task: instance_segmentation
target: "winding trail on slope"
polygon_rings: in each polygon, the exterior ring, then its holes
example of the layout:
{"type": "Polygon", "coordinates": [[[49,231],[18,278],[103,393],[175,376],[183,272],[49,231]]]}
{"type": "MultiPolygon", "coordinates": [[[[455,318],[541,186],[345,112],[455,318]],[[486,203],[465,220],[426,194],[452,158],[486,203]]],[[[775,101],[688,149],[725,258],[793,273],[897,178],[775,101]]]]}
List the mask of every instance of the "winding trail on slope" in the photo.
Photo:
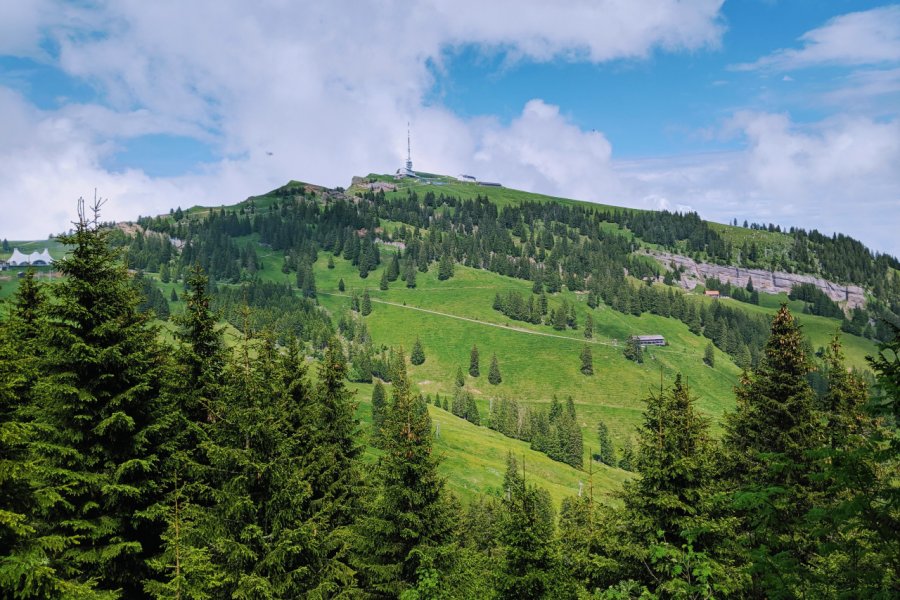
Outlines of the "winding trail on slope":
{"type": "MultiPolygon", "coordinates": [[[[472,323],[522,333],[566,340],[579,343],[586,343],[596,345],[601,345],[616,348],[621,347],[618,343],[579,338],[530,330],[519,326],[499,324],[424,308],[374,298],[370,298],[370,302],[388,305],[404,309],[412,310],[472,323]]],[[[653,352],[686,353],[671,349],[655,347],[653,352]]],[[[349,294],[318,292],[321,295],[350,298],[349,294]]]]}

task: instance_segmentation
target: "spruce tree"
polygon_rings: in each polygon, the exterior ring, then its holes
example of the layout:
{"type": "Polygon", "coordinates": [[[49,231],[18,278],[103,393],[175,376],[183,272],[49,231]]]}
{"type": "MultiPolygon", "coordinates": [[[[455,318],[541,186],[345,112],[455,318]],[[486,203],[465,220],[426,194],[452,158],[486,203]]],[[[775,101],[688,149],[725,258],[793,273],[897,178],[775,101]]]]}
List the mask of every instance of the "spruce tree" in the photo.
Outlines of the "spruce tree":
{"type": "Polygon", "coordinates": [[[410,362],[414,365],[418,366],[424,363],[426,358],[421,342],[418,335],[414,343],[410,357],[410,362]]]}
{"type": "Polygon", "coordinates": [[[465,384],[465,378],[461,367],[458,367],[455,377],[455,384],[457,388],[462,388],[465,384]]]}
{"type": "MultiPolygon", "coordinates": [[[[416,271],[414,261],[410,259],[411,260],[407,260],[407,265],[404,278],[406,282],[406,287],[411,289],[416,287],[416,271]]],[[[427,269],[427,263],[426,266],[427,269]]]]}
{"type": "Polygon", "coordinates": [[[343,278],[340,278],[338,284],[338,288],[339,292],[344,292],[345,290],[345,284],[343,278]]]}
{"type": "Polygon", "coordinates": [[[397,280],[400,275],[399,252],[394,252],[390,263],[386,269],[387,277],[388,281],[392,282],[397,280]]]}
{"type": "Polygon", "coordinates": [[[623,440],[620,452],[620,457],[618,465],[620,469],[627,471],[632,471],[634,468],[634,451],[631,437],[626,435],[625,439],[623,440]]]}
{"type": "Polygon", "coordinates": [[[633,563],[631,571],[645,573],[642,583],[659,595],[669,597],[709,596],[719,593],[725,595],[739,593],[745,583],[740,572],[735,573],[727,554],[724,533],[733,523],[716,515],[711,499],[714,473],[713,450],[708,434],[708,423],[695,411],[693,398],[678,375],[672,389],[648,396],[634,466],[640,477],[626,483],[624,494],[626,527],[635,544],[626,546],[634,555],[625,558],[633,563]]]}
{"type": "Polygon", "coordinates": [[[574,596],[573,590],[566,589],[559,563],[558,549],[555,543],[555,518],[551,499],[546,490],[527,484],[524,469],[519,473],[516,461],[510,453],[507,462],[507,469],[504,481],[504,497],[499,528],[499,538],[505,550],[505,558],[499,578],[497,593],[500,598],[519,599],[549,598],[574,596]]]}
{"type": "Polygon", "coordinates": [[[372,304],[370,296],[368,290],[366,289],[363,294],[361,304],[361,309],[360,311],[362,316],[368,316],[372,311],[372,304]]]}
{"type": "Polygon", "coordinates": [[[476,345],[473,344],[473,346],[470,352],[470,363],[468,372],[470,376],[475,377],[480,377],[480,368],[479,353],[476,345]]]}
{"type": "Polygon", "coordinates": [[[499,385],[502,381],[502,377],[500,371],[499,366],[496,355],[495,353],[492,357],[489,371],[488,378],[489,383],[493,385],[499,385]]]}
{"type": "Polygon", "coordinates": [[[810,366],[801,332],[786,305],[782,305],[772,321],[771,332],[760,365],[742,379],[736,390],[737,411],[727,416],[724,439],[724,477],[733,496],[735,513],[742,521],[740,541],[751,558],[752,593],[775,597],[794,596],[812,549],[810,539],[802,533],[802,520],[816,502],[817,470],[813,454],[821,445],[823,440],[820,415],[815,406],[815,396],[806,379],[810,366]]]}
{"type": "Polygon", "coordinates": [[[623,351],[624,357],[639,364],[643,364],[643,348],[636,336],[632,336],[627,342],[623,351]]]}
{"type": "Polygon", "coordinates": [[[603,420],[598,420],[598,446],[599,450],[597,455],[600,461],[605,464],[613,467],[617,466],[614,450],[607,426],[603,420]]]}
{"type": "Polygon", "coordinates": [[[59,544],[46,564],[81,583],[96,581],[98,590],[120,590],[127,597],[141,597],[141,581],[149,576],[146,560],[160,548],[161,524],[147,518],[147,510],[159,500],[164,483],[158,469],[163,458],[164,416],[171,413],[161,398],[160,382],[163,378],[165,359],[155,330],[148,326],[147,317],[138,312],[139,297],[122,262],[108,244],[109,232],[98,225],[99,202],[93,206],[93,218],[87,216],[82,200],[74,233],[58,238],[73,249],[55,264],[64,277],[52,289],[53,300],[47,304],[48,323],[41,343],[46,356],[34,390],[38,423],[47,433],[35,447],[43,463],[53,470],[53,491],[59,499],[46,513],[47,533],[63,540],[78,540],[78,545],[59,544]]]}
{"type": "Polygon", "coordinates": [[[46,322],[43,317],[45,299],[43,291],[34,278],[34,270],[28,269],[14,297],[7,321],[0,323],[0,596],[11,598],[61,598],[67,594],[88,596],[92,585],[66,580],[62,570],[49,565],[52,551],[60,543],[65,548],[77,544],[77,538],[60,539],[48,538],[41,516],[47,513],[59,498],[55,493],[41,493],[49,489],[50,473],[34,460],[29,449],[29,444],[47,434],[29,418],[28,414],[32,409],[32,391],[39,374],[40,347],[39,340],[46,322]]]}
{"type": "Polygon", "coordinates": [[[592,354],[590,346],[586,344],[583,347],[580,355],[581,365],[580,369],[583,375],[594,375],[592,354]]]}
{"type": "Polygon", "coordinates": [[[392,398],[384,421],[383,436],[384,452],[376,468],[377,491],[358,529],[358,564],[364,589],[373,594],[397,596],[417,583],[422,562],[431,550],[449,541],[452,525],[442,478],[437,474],[438,460],[432,451],[431,421],[426,407],[411,390],[402,349],[396,355],[392,371],[392,398]]]}
{"type": "Polygon", "coordinates": [[[438,279],[443,281],[453,277],[454,272],[453,267],[453,263],[448,253],[441,254],[441,256],[439,264],[438,279]]]}
{"type": "Polygon", "coordinates": [[[388,270],[386,267],[382,272],[382,275],[379,284],[379,290],[385,291],[389,289],[389,280],[387,276],[388,270]]]}
{"type": "Polygon", "coordinates": [[[376,379],[371,400],[371,406],[373,429],[373,439],[377,441],[380,437],[386,410],[386,400],[385,389],[380,379],[376,379]]]}
{"type": "Polygon", "coordinates": [[[227,359],[222,332],[210,307],[208,280],[199,265],[195,265],[188,276],[184,312],[177,316],[175,337],[179,344],[175,351],[176,364],[170,375],[169,392],[178,410],[172,413],[167,431],[172,451],[160,468],[167,480],[167,495],[149,511],[166,524],[161,552],[147,562],[155,574],[143,583],[145,591],[155,598],[203,597],[225,583],[222,565],[216,564],[206,541],[214,481],[209,470],[207,456],[210,429],[221,414],[218,403],[225,391],[222,379],[227,359]]]}
{"type": "Polygon", "coordinates": [[[711,367],[715,367],[715,351],[713,343],[709,341],[706,346],[704,352],[703,362],[707,365],[711,367]]]}
{"type": "Polygon", "coordinates": [[[585,339],[592,339],[593,335],[593,325],[594,325],[592,316],[589,312],[585,320],[584,335],[585,339]]]}

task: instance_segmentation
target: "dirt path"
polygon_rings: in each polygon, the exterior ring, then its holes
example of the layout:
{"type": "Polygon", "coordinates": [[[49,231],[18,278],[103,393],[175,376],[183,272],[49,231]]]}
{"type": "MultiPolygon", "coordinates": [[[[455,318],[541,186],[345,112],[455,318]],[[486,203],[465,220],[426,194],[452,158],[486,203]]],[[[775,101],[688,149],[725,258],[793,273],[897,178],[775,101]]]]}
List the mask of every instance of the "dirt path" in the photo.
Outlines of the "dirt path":
{"type": "MultiPolygon", "coordinates": [[[[533,335],[548,337],[566,340],[574,342],[617,347],[617,343],[584,339],[530,330],[522,327],[488,322],[476,319],[428,309],[378,299],[374,298],[370,298],[371,302],[376,303],[390,305],[395,307],[417,311],[453,319],[501,329],[511,331],[533,335]]],[[[319,292],[322,295],[345,297],[350,297],[346,294],[339,294],[319,292]]]]}
{"type": "MultiPolygon", "coordinates": [[[[370,298],[370,302],[388,305],[404,309],[412,310],[452,319],[473,323],[484,326],[499,328],[504,330],[527,334],[567,340],[574,342],[618,348],[622,346],[617,342],[578,338],[536,331],[517,326],[494,323],[447,313],[374,298],[370,298]]],[[[651,351],[656,352],[680,354],[691,354],[688,352],[680,349],[661,347],[653,347],[651,351]]],[[[318,292],[321,295],[350,298],[349,294],[318,292]]],[[[612,315],[621,320],[622,319],[611,310],[612,315]]]]}

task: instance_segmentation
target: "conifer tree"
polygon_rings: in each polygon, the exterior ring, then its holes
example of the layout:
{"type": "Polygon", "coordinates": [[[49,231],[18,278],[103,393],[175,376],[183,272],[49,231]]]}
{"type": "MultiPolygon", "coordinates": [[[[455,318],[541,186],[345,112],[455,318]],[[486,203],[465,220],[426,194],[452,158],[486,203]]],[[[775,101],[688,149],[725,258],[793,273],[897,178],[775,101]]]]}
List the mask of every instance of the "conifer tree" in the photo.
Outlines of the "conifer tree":
{"type": "Polygon", "coordinates": [[[742,521],[741,543],[751,557],[752,593],[780,597],[796,594],[811,550],[809,537],[802,534],[801,521],[816,502],[816,467],[813,453],[822,445],[823,437],[813,392],[806,378],[810,368],[801,331],[786,306],[782,305],[772,322],[771,333],[760,365],[742,379],[736,391],[737,411],[727,416],[723,447],[725,451],[724,474],[733,495],[735,513],[742,521]]]}
{"type": "Polygon", "coordinates": [[[378,488],[366,515],[358,527],[358,560],[364,589],[374,594],[397,596],[417,583],[422,560],[433,550],[449,540],[452,524],[445,496],[444,482],[437,472],[438,460],[432,451],[431,421],[426,407],[411,390],[402,349],[395,356],[392,377],[392,398],[384,421],[383,436],[384,453],[377,466],[378,488]]]}
{"type": "Polygon", "coordinates": [[[107,242],[108,232],[98,225],[100,202],[93,205],[93,217],[88,216],[81,200],[74,234],[59,237],[60,241],[73,247],[70,253],[55,264],[64,276],[52,289],[53,299],[47,306],[48,323],[41,341],[45,354],[40,377],[34,388],[38,424],[49,433],[35,447],[42,461],[54,471],[53,490],[59,500],[46,512],[47,534],[62,540],[78,540],[78,545],[58,545],[46,565],[81,583],[96,581],[98,590],[120,590],[127,598],[141,595],[141,581],[149,575],[146,560],[160,545],[160,524],[147,518],[146,512],[160,497],[163,417],[169,412],[161,399],[160,388],[165,360],[157,335],[137,309],[139,300],[128,274],[107,242]]]}
{"type": "Polygon", "coordinates": [[[400,275],[399,252],[394,252],[390,263],[386,269],[387,277],[388,281],[392,282],[397,280],[400,275]]]}
{"type": "Polygon", "coordinates": [[[649,395],[639,436],[635,467],[640,477],[626,483],[624,495],[626,525],[629,536],[633,536],[634,544],[626,547],[635,554],[625,559],[633,562],[631,571],[646,574],[642,583],[659,595],[670,597],[710,596],[716,593],[727,595],[739,592],[744,584],[741,573],[735,573],[727,554],[723,532],[733,523],[716,516],[710,500],[714,472],[707,423],[694,409],[694,400],[678,375],[672,389],[649,395]]]}
{"type": "Polygon", "coordinates": [[[623,353],[626,358],[639,364],[643,364],[643,349],[637,337],[633,336],[627,341],[623,353]]]}
{"type": "Polygon", "coordinates": [[[167,495],[150,510],[166,524],[161,552],[147,562],[155,575],[144,582],[144,590],[154,598],[203,597],[225,583],[221,565],[216,564],[206,541],[212,486],[206,453],[209,442],[209,431],[216,419],[221,417],[217,404],[225,391],[222,379],[227,359],[221,330],[211,309],[207,278],[199,265],[194,265],[186,281],[185,310],[174,319],[177,326],[175,337],[179,344],[175,352],[176,364],[172,374],[169,392],[178,410],[173,412],[167,430],[171,446],[171,453],[160,469],[172,481],[167,487],[167,495]]]}
{"type": "Polygon", "coordinates": [[[379,290],[385,291],[389,289],[389,280],[387,275],[388,273],[388,268],[386,268],[382,271],[382,275],[379,284],[379,290]]]}
{"type": "Polygon", "coordinates": [[[504,484],[505,494],[499,527],[499,538],[505,549],[505,558],[497,589],[499,598],[552,598],[572,595],[573,590],[566,590],[560,568],[558,550],[555,544],[555,518],[551,500],[546,490],[527,484],[524,472],[519,473],[516,461],[510,453],[507,462],[507,468],[504,484]]]}
{"type": "Polygon", "coordinates": [[[416,287],[416,271],[414,262],[411,258],[407,260],[407,265],[404,276],[404,280],[406,281],[406,287],[411,289],[416,287]]]}
{"type": "Polygon", "coordinates": [[[711,367],[715,367],[715,351],[714,346],[712,341],[709,341],[706,346],[704,352],[703,362],[707,365],[711,367]]]}
{"type": "Polygon", "coordinates": [[[345,290],[345,284],[343,278],[340,278],[338,284],[338,289],[340,292],[344,292],[345,290]]]}
{"type": "Polygon", "coordinates": [[[502,377],[500,372],[499,365],[497,359],[496,354],[492,355],[492,357],[488,377],[488,381],[493,385],[499,385],[502,381],[502,377]]]}
{"type": "Polygon", "coordinates": [[[453,267],[453,263],[448,253],[444,252],[441,256],[439,264],[438,279],[443,281],[453,277],[454,272],[453,267]]]}
{"type": "Polygon", "coordinates": [[[363,294],[361,304],[361,309],[360,311],[362,316],[367,316],[371,314],[372,308],[372,304],[370,296],[368,290],[366,289],[363,294]]]}
{"type": "Polygon", "coordinates": [[[457,388],[462,388],[465,384],[465,378],[461,367],[458,367],[455,377],[455,384],[457,388]]]}
{"type": "Polygon", "coordinates": [[[598,446],[599,450],[597,455],[600,461],[605,464],[613,467],[617,466],[614,450],[607,426],[603,420],[598,420],[598,446]]]}
{"type": "Polygon", "coordinates": [[[410,357],[410,362],[414,365],[418,366],[424,363],[426,358],[421,342],[418,336],[417,336],[413,346],[412,351],[410,357]]]}
{"type": "Polygon", "coordinates": [[[480,368],[479,353],[476,345],[473,344],[473,346],[470,352],[470,363],[468,372],[470,376],[475,377],[480,377],[480,368]]]}
{"type": "Polygon", "coordinates": [[[634,468],[634,452],[631,437],[626,435],[625,439],[623,440],[620,453],[621,455],[618,465],[620,469],[627,471],[632,471],[634,468]]]}
{"type": "Polygon", "coordinates": [[[580,369],[582,374],[590,376],[594,374],[593,366],[593,362],[591,349],[589,345],[585,344],[583,347],[580,355],[581,365],[580,369]]]}
{"type": "Polygon", "coordinates": [[[385,416],[386,408],[386,400],[385,389],[380,379],[377,379],[372,392],[371,405],[373,429],[373,439],[379,439],[385,416]]]}
{"type": "Polygon", "coordinates": [[[593,335],[593,316],[589,313],[586,317],[584,331],[584,335],[585,339],[592,339],[593,335]]]}
{"type": "Polygon", "coordinates": [[[45,325],[43,314],[45,298],[41,288],[34,279],[34,270],[28,269],[14,297],[7,321],[0,323],[0,596],[11,598],[59,598],[68,594],[89,596],[91,585],[77,585],[74,581],[66,580],[61,569],[49,565],[52,549],[61,543],[68,547],[77,544],[76,538],[62,539],[48,538],[40,517],[48,511],[59,498],[56,494],[46,494],[41,491],[48,489],[49,473],[33,460],[29,451],[29,444],[47,433],[30,420],[27,413],[31,410],[33,386],[39,374],[40,347],[39,338],[45,325]]]}

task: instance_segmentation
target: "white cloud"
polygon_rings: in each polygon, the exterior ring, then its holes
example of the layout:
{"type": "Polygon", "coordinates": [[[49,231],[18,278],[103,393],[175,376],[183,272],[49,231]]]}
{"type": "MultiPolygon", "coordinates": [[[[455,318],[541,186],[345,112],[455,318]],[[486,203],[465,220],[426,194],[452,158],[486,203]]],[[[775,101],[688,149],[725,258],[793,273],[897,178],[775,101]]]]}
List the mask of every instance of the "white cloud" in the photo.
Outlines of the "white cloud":
{"type": "Polygon", "coordinates": [[[866,11],[850,13],[833,18],[821,27],[808,31],[800,37],[801,48],[780,49],[752,63],[746,63],[733,66],[738,70],[769,69],[783,71],[825,65],[860,66],[900,61],[900,5],[890,5],[866,11]]]}
{"type": "Polygon", "coordinates": [[[881,121],[860,117],[837,117],[804,127],[795,124],[784,114],[741,112],[732,117],[726,128],[727,132],[746,139],[746,150],[698,156],[615,163],[615,167],[636,198],[662,198],[671,203],[688,202],[705,218],[727,223],[733,218],[772,222],[852,235],[882,251],[900,254],[900,242],[896,235],[897,217],[900,213],[900,172],[895,168],[900,162],[900,120],[881,121]]]}
{"type": "Polygon", "coordinates": [[[33,2],[0,4],[0,52],[54,62],[69,76],[90,83],[104,100],[104,105],[68,105],[56,111],[38,111],[17,95],[4,91],[0,129],[0,200],[5,212],[1,234],[11,238],[36,236],[66,227],[74,200],[98,187],[109,198],[110,217],[132,216],[197,203],[229,203],[296,177],[329,185],[345,185],[353,174],[393,170],[405,156],[404,124],[413,121],[416,167],[454,172],[479,166],[483,172],[558,192],[591,162],[578,156],[582,150],[608,161],[609,147],[601,135],[582,135],[549,107],[532,106],[508,129],[487,118],[464,121],[440,107],[424,106],[423,99],[434,84],[428,63],[440,65],[446,50],[468,44],[502,51],[518,60],[574,59],[592,61],[643,57],[660,50],[691,50],[718,45],[723,30],[719,15],[721,0],[652,0],[641,7],[615,0],[547,4],[541,0],[487,3],[473,1],[284,3],[211,0],[187,3],[173,0],[77,4],[51,0],[33,2]],[[154,179],[137,170],[114,174],[103,168],[103,160],[126,139],[151,133],[188,135],[210,144],[224,159],[193,175],[154,179]],[[529,155],[513,151],[511,138],[534,141],[529,155]],[[493,164],[472,159],[478,151],[494,154],[493,164]],[[59,48],[57,60],[42,51],[42,45],[59,48]],[[559,149],[550,128],[562,126],[559,149]],[[555,150],[570,166],[552,163],[555,150]],[[538,155],[552,162],[535,170],[538,155]]]}
{"type": "MultiPolygon", "coordinates": [[[[434,85],[428,63],[440,65],[447,50],[469,44],[505,53],[515,61],[639,59],[660,50],[694,50],[718,45],[723,30],[719,17],[720,0],[632,2],[502,3],[432,1],[428,3],[265,3],[258,7],[241,2],[143,2],[127,0],[106,5],[56,5],[16,17],[18,38],[3,38],[4,24],[0,24],[0,50],[25,55],[40,55],[40,32],[60,46],[58,65],[71,76],[87,81],[102,93],[106,105],[71,104],[54,111],[38,111],[21,96],[0,87],[0,204],[5,212],[0,235],[11,239],[37,237],[69,226],[76,198],[97,189],[110,200],[105,218],[131,218],[180,206],[231,203],[296,178],[328,185],[346,185],[353,174],[393,171],[405,157],[405,122],[412,121],[415,168],[452,174],[465,172],[513,186],[551,194],[650,208],[696,209],[706,217],[726,221],[735,216],[844,231],[898,254],[889,216],[898,214],[898,122],[848,117],[801,129],[781,114],[739,113],[728,130],[746,140],[745,152],[624,162],[614,160],[612,144],[602,133],[582,130],[556,106],[534,98],[508,124],[489,117],[465,119],[423,100],[434,85]],[[151,177],[138,170],[111,173],[102,163],[125,139],[150,133],[185,134],[210,144],[224,159],[178,177],[151,177]]],[[[808,46],[829,43],[819,35],[803,39],[808,46]]]]}

